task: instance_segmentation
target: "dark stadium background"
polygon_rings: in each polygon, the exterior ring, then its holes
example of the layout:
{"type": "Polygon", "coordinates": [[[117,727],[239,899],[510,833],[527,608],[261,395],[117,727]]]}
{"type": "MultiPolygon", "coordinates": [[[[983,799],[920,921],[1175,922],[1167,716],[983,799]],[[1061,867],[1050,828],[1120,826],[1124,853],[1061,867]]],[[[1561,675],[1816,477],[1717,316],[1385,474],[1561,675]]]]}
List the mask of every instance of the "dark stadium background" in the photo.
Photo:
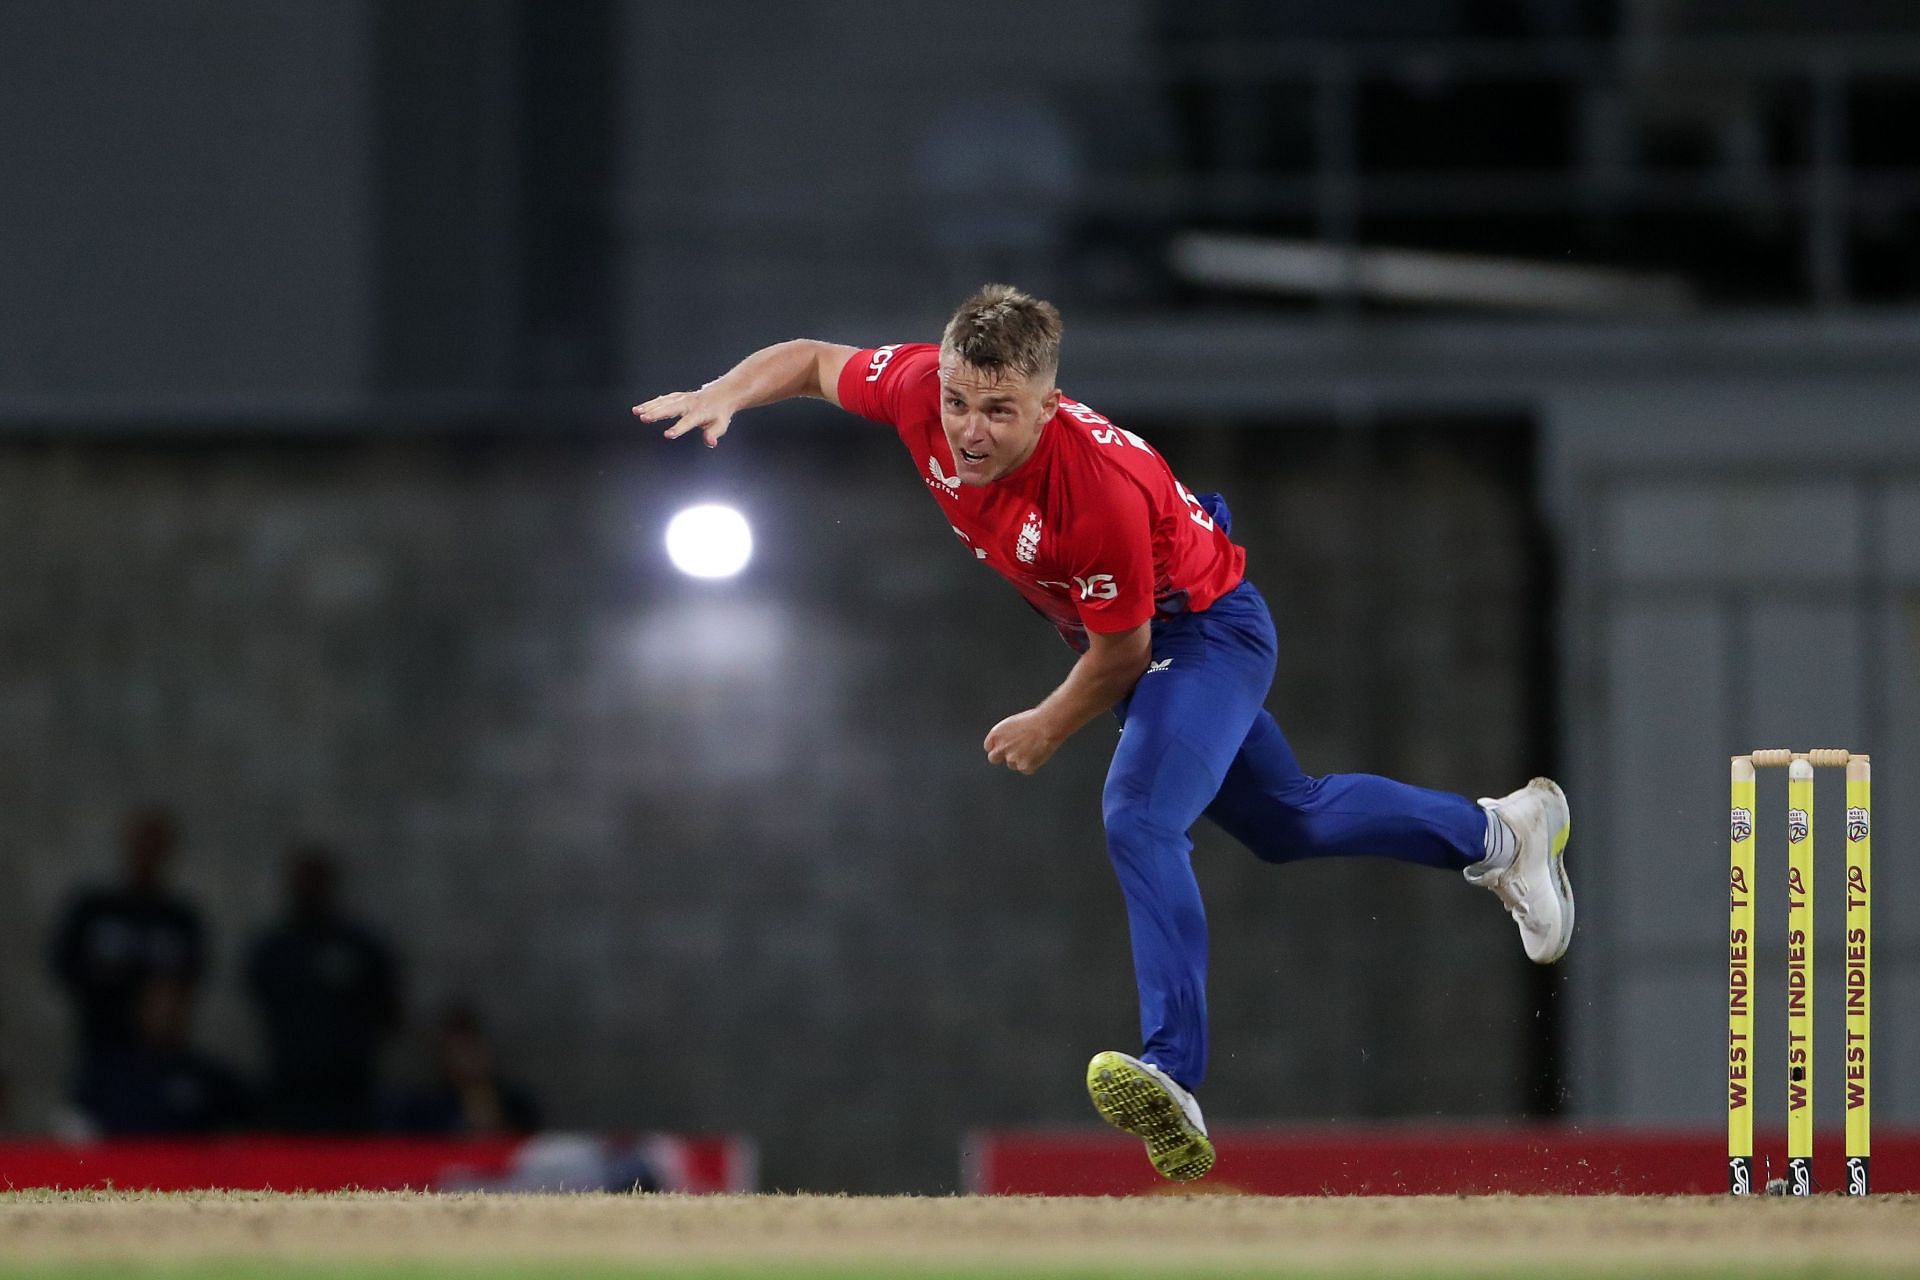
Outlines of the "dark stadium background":
{"type": "MultiPolygon", "coordinates": [[[[1344,4],[1115,0],[934,5],[831,2],[8,0],[0,15],[0,1133],[27,1139],[65,1128],[70,1022],[45,954],[68,893],[111,872],[125,815],[164,804],[184,832],[179,878],[211,932],[196,1040],[250,1070],[260,1045],[238,978],[243,940],[273,914],[285,848],[308,838],[340,850],[349,906],[395,942],[407,980],[389,1078],[418,1075],[423,1031],[449,1001],[479,1006],[501,1061],[558,1128],[742,1132],[759,1142],[763,1186],[868,1191],[954,1189],[968,1130],[1092,1124],[1079,1074],[1090,1053],[1136,1040],[1124,920],[1097,826],[1108,729],[1087,729],[1035,780],[986,768],[980,737],[1055,683],[1071,655],[953,541],[890,435],[816,405],[753,412],[714,453],[633,425],[627,405],[714,376],[757,345],[801,335],[865,345],[933,337],[954,300],[989,277],[1044,293],[1066,313],[1062,386],[1155,442],[1192,488],[1225,490],[1283,639],[1273,708],[1311,771],[1374,770],[1479,796],[1552,772],[1572,794],[1582,931],[1564,967],[1531,970],[1495,904],[1453,880],[1386,863],[1268,868],[1204,828],[1195,855],[1213,922],[1215,1071],[1203,1095],[1214,1122],[1513,1120],[1718,1125],[1724,758],[1757,745],[1871,749],[1881,798],[1879,1119],[1920,1122],[1920,883],[1902,859],[1920,743],[1920,11],[1901,0],[1351,0],[1344,4]],[[731,583],[684,580],[659,551],[666,518],[697,499],[733,500],[754,521],[759,554],[731,583]],[[1384,248],[1521,264],[1519,294],[1495,304],[1374,287],[1360,264],[1384,248]],[[1220,280],[1193,265],[1199,232],[1306,244],[1341,268],[1312,289],[1220,280]],[[1591,268],[1609,288],[1566,303],[1546,268],[1591,268]]],[[[1762,984],[1762,1044],[1780,1043],[1778,992],[1762,984]]],[[[1760,965],[1777,982],[1777,920],[1760,965]]]]}

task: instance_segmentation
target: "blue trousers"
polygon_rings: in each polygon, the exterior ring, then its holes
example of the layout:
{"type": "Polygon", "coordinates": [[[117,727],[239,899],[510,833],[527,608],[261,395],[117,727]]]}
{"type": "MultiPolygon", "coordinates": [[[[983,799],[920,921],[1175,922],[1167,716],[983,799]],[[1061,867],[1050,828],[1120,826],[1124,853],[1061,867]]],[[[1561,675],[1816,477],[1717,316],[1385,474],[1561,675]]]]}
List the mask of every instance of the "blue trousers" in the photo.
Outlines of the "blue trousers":
{"type": "Polygon", "coordinates": [[[1321,857],[1380,856],[1441,868],[1461,869],[1482,856],[1485,814],[1469,799],[1369,775],[1305,776],[1277,723],[1263,707],[1275,669],[1275,631],[1266,603],[1252,584],[1244,582],[1205,611],[1156,619],[1152,625],[1152,664],[1117,710],[1123,728],[1102,795],[1108,849],[1126,899],[1139,997],[1144,1056],[1191,1089],[1204,1078],[1208,1054],[1205,986],[1208,950],[1205,913],[1190,861],[1189,829],[1204,814],[1262,859],[1274,863],[1321,857]]]}

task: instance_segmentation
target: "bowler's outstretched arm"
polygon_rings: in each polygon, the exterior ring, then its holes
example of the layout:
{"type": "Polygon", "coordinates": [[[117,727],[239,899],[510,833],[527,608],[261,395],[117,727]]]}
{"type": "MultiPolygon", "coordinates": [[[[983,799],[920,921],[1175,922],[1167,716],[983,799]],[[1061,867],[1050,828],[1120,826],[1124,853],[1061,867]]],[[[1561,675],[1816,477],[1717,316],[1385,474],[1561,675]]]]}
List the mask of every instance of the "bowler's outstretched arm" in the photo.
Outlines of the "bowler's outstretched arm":
{"type": "Polygon", "coordinates": [[[663,433],[670,440],[695,430],[701,431],[709,448],[714,446],[728,430],[732,416],[738,411],[798,396],[822,398],[839,407],[838,382],[841,371],[856,349],[848,346],[798,338],[761,349],[698,390],[667,393],[633,407],[632,413],[645,423],[676,419],[663,433]]]}

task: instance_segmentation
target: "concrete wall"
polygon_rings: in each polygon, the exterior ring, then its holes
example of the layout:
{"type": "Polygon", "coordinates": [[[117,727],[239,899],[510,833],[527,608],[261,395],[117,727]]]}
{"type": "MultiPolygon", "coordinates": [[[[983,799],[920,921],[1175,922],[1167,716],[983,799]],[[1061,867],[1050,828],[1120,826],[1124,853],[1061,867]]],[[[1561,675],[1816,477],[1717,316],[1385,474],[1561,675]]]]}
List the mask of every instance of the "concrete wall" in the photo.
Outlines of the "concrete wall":
{"type": "MultiPolygon", "coordinates": [[[[1090,1121],[1079,1074],[1091,1052],[1137,1039],[1124,917],[1100,839],[1097,801],[1112,732],[1093,725],[1035,780],[985,768],[977,745],[991,722],[1050,690],[1070,656],[1015,597],[958,551],[896,446],[860,423],[816,430],[773,410],[746,422],[718,452],[639,439],[536,443],[9,443],[0,456],[0,710],[0,1065],[16,1080],[16,1127],[43,1127],[66,1059],[66,1020],[42,964],[47,927],[67,891],[108,871],[119,817],[138,802],[177,805],[188,833],[183,882],[211,916],[217,955],[201,1027],[206,1044],[249,1057],[252,1025],[234,990],[240,940],[271,911],[283,845],[301,835],[337,842],[350,860],[349,899],[401,942],[416,1017],[454,994],[474,995],[497,1028],[507,1066],[537,1087],[555,1124],[736,1129],[759,1136],[772,1185],[928,1191],[954,1186],[959,1135],[974,1125],[1090,1121]],[[668,510],[703,495],[738,499],[759,522],[760,558],[733,587],[691,584],[664,566],[657,542],[668,510]]],[[[1272,704],[1311,770],[1369,768],[1479,795],[1524,778],[1526,500],[1481,450],[1439,433],[1355,490],[1329,432],[1273,430],[1223,443],[1180,431],[1156,436],[1195,488],[1226,487],[1282,631],[1281,676],[1272,704]],[[1394,600],[1391,626],[1356,644],[1347,582],[1394,600]]],[[[1529,972],[1498,904],[1453,877],[1382,862],[1269,869],[1207,830],[1195,856],[1215,921],[1216,1071],[1206,1096],[1222,1120],[1513,1113],[1531,1099],[1529,972]]]]}
{"type": "Polygon", "coordinates": [[[0,294],[0,413],[123,411],[230,402],[341,406],[360,397],[372,363],[372,258],[375,248],[369,7],[354,0],[331,4],[197,0],[186,6],[107,0],[78,6],[57,0],[20,0],[7,6],[0,54],[0,294]]]}
{"type": "Polygon", "coordinates": [[[8,6],[0,56],[0,286],[11,303],[0,316],[0,419],[98,423],[206,420],[209,414],[323,420],[402,402],[473,408],[512,392],[539,358],[525,307],[531,269],[522,259],[522,117],[528,85],[522,7],[513,0],[418,0],[392,5],[302,0],[62,3],[25,0],[8,6]]]}
{"type": "MultiPolygon", "coordinates": [[[[1920,882],[1900,855],[1911,832],[1920,743],[1920,443],[1911,430],[1917,385],[1885,379],[1803,380],[1777,386],[1756,378],[1737,383],[1680,380],[1566,394],[1552,405],[1548,477],[1560,526],[1566,605],[1562,640],[1566,755],[1580,819],[1576,851],[1584,933],[1571,970],[1579,1017],[1568,1021],[1570,1094],[1582,1115],[1712,1126],[1723,1109],[1727,756],[1762,746],[1849,746],[1875,759],[1875,1116],[1911,1123],[1920,1113],[1913,1072],[1920,1018],[1920,882]]],[[[1763,1130],[1784,1124],[1784,780],[1766,773],[1759,791],[1758,1117],[1763,1130]]],[[[1845,792],[1837,776],[1820,780],[1816,803],[1816,1114],[1823,1128],[1840,1123],[1841,826],[1845,792]]]]}

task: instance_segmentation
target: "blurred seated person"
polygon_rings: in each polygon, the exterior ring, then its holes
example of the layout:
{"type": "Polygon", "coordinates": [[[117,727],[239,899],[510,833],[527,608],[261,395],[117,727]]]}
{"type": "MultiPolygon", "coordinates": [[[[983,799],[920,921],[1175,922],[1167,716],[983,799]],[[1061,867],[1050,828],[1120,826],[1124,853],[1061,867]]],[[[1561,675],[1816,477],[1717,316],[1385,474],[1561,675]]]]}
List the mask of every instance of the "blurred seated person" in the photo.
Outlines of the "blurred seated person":
{"type": "Polygon", "coordinates": [[[120,882],[83,889],[72,899],[55,931],[51,949],[52,972],[74,1001],[81,1060],[130,1044],[136,1037],[136,1003],[140,993],[153,979],[169,979],[190,987],[198,981],[204,966],[204,931],[198,911],[170,890],[166,881],[179,845],[178,829],[169,812],[152,809],[131,814],[122,833],[123,870],[120,882]]]}
{"type": "Polygon", "coordinates": [[[403,1098],[396,1109],[395,1128],[407,1133],[482,1136],[532,1133],[541,1127],[536,1103],[526,1089],[501,1077],[495,1069],[492,1053],[476,1012],[470,1006],[456,1005],[447,1011],[437,1027],[434,1050],[435,1080],[430,1085],[403,1098]]]}
{"type": "Polygon", "coordinates": [[[92,1056],[83,1067],[74,1100],[95,1132],[106,1137],[210,1134],[249,1125],[254,1115],[250,1094],[235,1070],[191,1047],[192,990],[176,978],[160,977],[149,980],[135,996],[135,1040],[92,1056]]]}
{"type": "Polygon", "coordinates": [[[263,1030],[266,1052],[267,1124],[291,1132],[370,1131],[378,1126],[377,1097],[380,1053],[402,1019],[399,980],[391,949],[372,929],[346,915],[338,905],[338,864],[330,851],[316,844],[295,847],[286,864],[284,916],[254,939],[247,955],[245,981],[263,1030]]]}

